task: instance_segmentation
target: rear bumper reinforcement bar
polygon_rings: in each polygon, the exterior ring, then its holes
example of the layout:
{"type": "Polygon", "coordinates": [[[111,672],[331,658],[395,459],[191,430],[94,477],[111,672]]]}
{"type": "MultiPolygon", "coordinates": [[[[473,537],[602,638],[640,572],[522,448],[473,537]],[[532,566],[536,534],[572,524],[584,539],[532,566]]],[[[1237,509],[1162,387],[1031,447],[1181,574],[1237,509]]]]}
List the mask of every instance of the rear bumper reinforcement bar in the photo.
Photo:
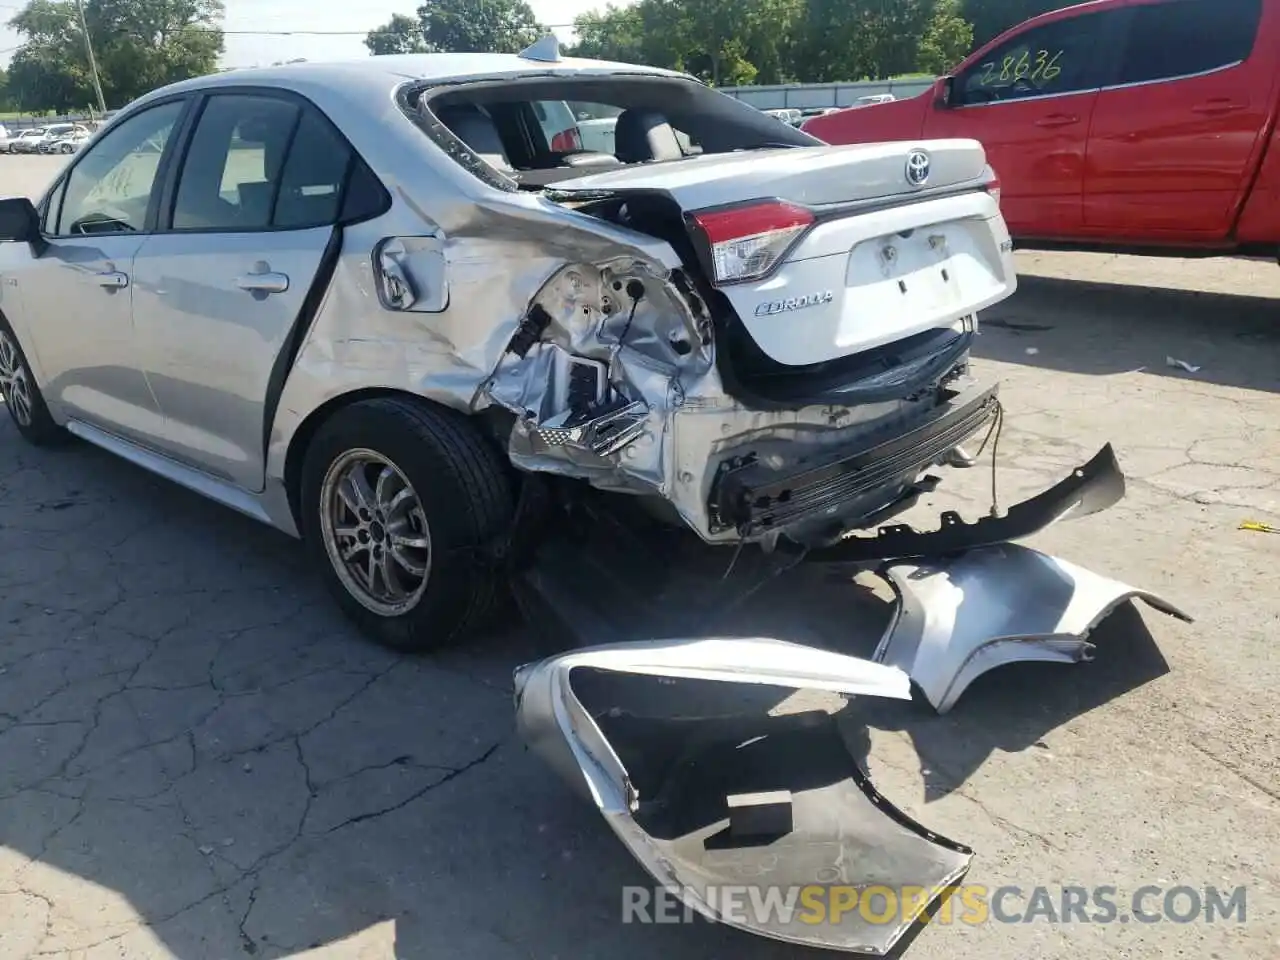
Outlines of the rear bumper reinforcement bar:
{"type": "Polygon", "coordinates": [[[991,387],[969,400],[938,415],[906,433],[850,453],[845,452],[826,462],[799,464],[780,469],[752,461],[722,473],[713,489],[710,507],[718,520],[748,534],[757,530],[778,527],[818,513],[914,475],[940,461],[950,451],[974,435],[995,415],[998,404],[996,387],[991,387]]]}

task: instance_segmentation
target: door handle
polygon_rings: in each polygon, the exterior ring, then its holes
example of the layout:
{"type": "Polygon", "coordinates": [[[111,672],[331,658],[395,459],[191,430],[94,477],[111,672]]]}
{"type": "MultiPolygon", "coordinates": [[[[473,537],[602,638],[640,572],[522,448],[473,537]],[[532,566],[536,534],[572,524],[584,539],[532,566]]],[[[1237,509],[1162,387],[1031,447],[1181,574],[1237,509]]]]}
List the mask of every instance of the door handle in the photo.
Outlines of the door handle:
{"type": "Polygon", "coordinates": [[[122,272],[114,271],[101,272],[96,274],[95,279],[99,286],[110,289],[116,289],[127,288],[129,281],[128,276],[122,272]]]}
{"type": "Polygon", "coordinates": [[[1192,107],[1192,112],[1203,115],[1223,115],[1245,109],[1245,104],[1232,101],[1226,98],[1217,98],[1192,107]]]}
{"type": "Polygon", "coordinates": [[[1057,114],[1052,114],[1034,122],[1036,126],[1050,128],[1071,125],[1079,122],[1079,117],[1075,115],[1057,114]]]}
{"type": "Polygon", "coordinates": [[[236,283],[241,290],[257,293],[285,293],[289,288],[289,278],[285,274],[270,272],[250,274],[237,278],[236,283]]]}

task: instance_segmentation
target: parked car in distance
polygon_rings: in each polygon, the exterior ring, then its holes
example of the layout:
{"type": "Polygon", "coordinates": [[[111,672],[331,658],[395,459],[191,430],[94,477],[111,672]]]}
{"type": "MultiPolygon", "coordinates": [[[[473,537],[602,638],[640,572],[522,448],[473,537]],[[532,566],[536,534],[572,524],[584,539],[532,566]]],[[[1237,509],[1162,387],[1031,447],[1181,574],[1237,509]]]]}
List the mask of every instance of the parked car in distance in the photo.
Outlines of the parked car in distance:
{"type": "Polygon", "coordinates": [[[42,126],[23,130],[10,139],[6,145],[6,152],[13,154],[36,152],[38,143],[45,137],[45,130],[42,126]]]}
{"type": "Polygon", "coordinates": [[[79,133],[88,134],[88,129],[78,124],[66,123],[62,124],[53,124],[46,127],[43,135],[35,144],[37,152],[45,154],[59,152],[57,146],[63,139],[79,133]]]}
{"type": "Polygon", "coordinates": [[[92,134],[87,128],[78,127],[70,133],[49,142],[45,153],[70,154],[74,153],[92,138],[92,134]]]}
{"type": "Polygon", "coordinates": [[[854,108],[886,103],[895,102],[896,98],[892,93],[885,93],[883,94],[868,95],[857,98],[853,106],[854,108]]]}
{"type": "Polygon", "coordinates": [[[373,638],[399,649],[425,649],[464,635],[494,598],[504,575],[502,545],[516,538],[517,497],[538,477],[561,497],[639,498],[659,517],[713,544],[826,544],[906,508],[955,448],[994,423],[997,390],[968,373],[975,314],[1016,287],[1008,241],[981,145],[961,140],[832,148],[684,75],[655,68],[515,54],[424,54],[219,73],[155,90],[130,105],[58,174],[40,201],[0,199],[0,274],[22,294],[5,297],[0,322],[0,389],[21,436],[41,444],[72,434],[302,539],[341,608],[373,638]],[[613,154],[557,150],[569,102],[616,110],[613,154]],[[676,131],[703,149],[690,157],[676,131]]]}
{"type": "Polygon", "coordinates": [[[1014,239],[1024,246],[1196,255],[1247,254],[1277,257],[1280,245],[1280,4],[1269,0],[1099,0],[1035,17],[995,38],[921,96],[810,120],[803,129],[830,143],[845,144],[909,138],[971,137],[981,141],[1002,183],[1002,208],[1014,239]]]}

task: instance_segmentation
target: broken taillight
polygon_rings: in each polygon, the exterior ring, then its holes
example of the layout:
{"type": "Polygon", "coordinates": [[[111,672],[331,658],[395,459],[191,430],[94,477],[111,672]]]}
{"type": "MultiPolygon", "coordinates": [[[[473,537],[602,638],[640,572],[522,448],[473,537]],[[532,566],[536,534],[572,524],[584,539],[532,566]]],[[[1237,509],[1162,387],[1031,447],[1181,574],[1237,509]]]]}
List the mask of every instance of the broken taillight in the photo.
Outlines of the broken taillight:
{"type": "Polygon", "coordinates": [[[808,209],[782,201],[772,200],[692,213],[691,218],[706,240],[715,283],[729,283],[757,279],[769,273],[814,222],[814,215],[808,209]]]}

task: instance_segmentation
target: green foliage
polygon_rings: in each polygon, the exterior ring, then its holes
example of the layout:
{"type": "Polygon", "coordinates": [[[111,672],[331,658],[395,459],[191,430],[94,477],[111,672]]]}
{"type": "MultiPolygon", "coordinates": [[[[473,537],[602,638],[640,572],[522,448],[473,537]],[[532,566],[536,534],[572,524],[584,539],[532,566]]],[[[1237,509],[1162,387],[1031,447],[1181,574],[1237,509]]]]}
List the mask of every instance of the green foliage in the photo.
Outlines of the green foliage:
{"type": "Polygon", "coordinates": [[[366,37],[365,44],[373,54],[425,52],[517,52],[531,44],[546,32],[525,0],[430,0],[418,8],[416,19],[395,14],[389,23],[373,31],[366,37]]]}
{"type": "Polygon", "coordinates": [[[973,47],[973,27],[962,15],[958,0],[939,0],[933,16],[919,41],[915,63],[917,69],[931,75],[939,75],[947,73],[963,60],[973,47]]]}
{"type": "Polygon", "coordinates": [[[574,25],[577,43],[571,52],[578,56],[643,63],[684,70],[718,84],[855,81],[915,74],[934,75],[952,68],[973,49],[975,36],[970,10],[978,10],[1000,29],[1056,4],[1050,0],[756,0],[641,0],[629,6],[608,5],[578,17],[574,25]]]}
{"type": "MultiPolygon", "coordinates": [[[[215,71],[224,44],[220,25],[224,11],[222,0],[84,0],[84,17],[94,49],[107,107],[118,107],[159,86],[215,71]]],[[[84,34],[74,0],[32,0],[9,23],[26,41],[14,54],[8,73],[8,99],[24,111],[67,111],[81,109],[96,102],[84,34]]]]}
{"type": "Polygon", "coordinates": [[[396,13],[388,23],[374,31],[369,33],[364,42],[372,55],[379,55],[416,53],[429,52],[422,24],[415,18],[396,13]]]}

